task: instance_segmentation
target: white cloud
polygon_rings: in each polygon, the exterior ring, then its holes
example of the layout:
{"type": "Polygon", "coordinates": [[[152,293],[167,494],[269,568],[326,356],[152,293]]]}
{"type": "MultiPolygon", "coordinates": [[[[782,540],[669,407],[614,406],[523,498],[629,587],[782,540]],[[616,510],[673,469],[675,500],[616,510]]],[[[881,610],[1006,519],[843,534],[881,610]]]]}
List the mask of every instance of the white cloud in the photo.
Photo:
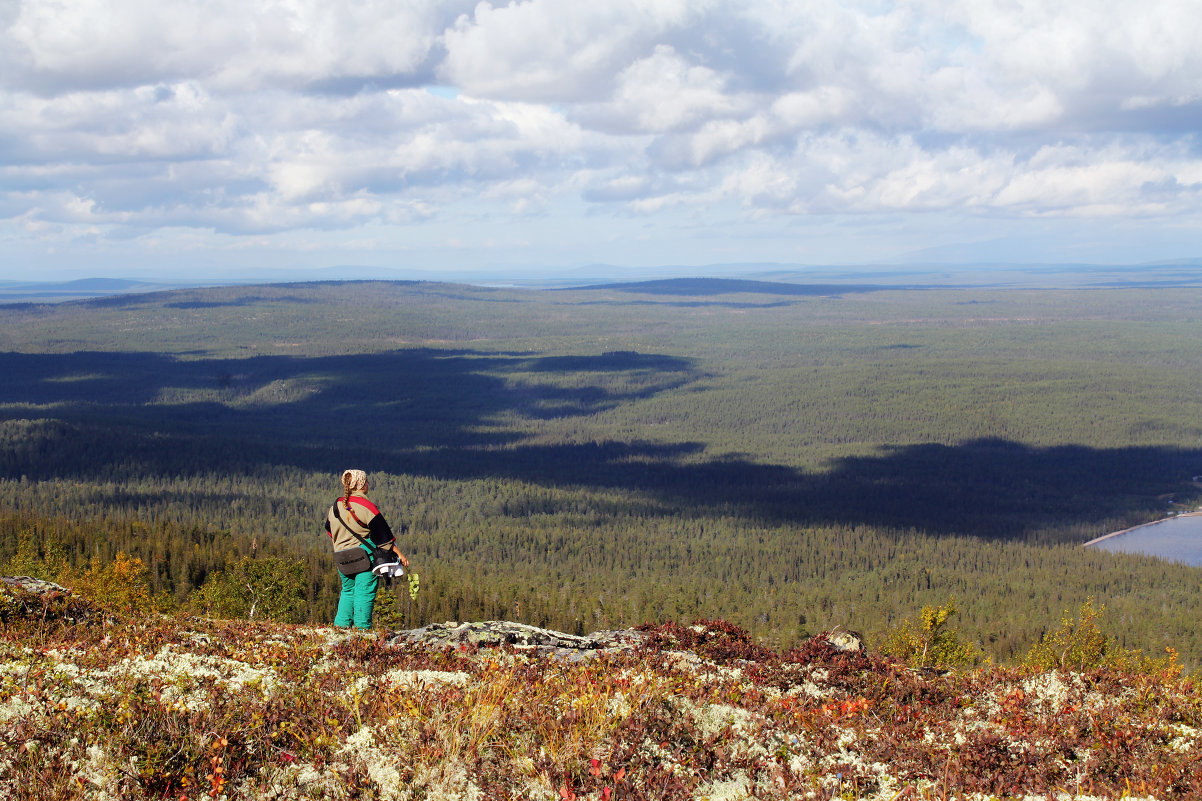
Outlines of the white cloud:
{"type": "Polygon", "coordinates": [[[479,2],[472,13],[461,16],[443,38],[447,54],[438,72],[442,79],[472,95],[534,101],[564,102],[605,99],[614,84],[616,76],[631,64],[652,52],[663,36],[704,14],[712,4],[703,0],[608,0],[599,3],[582,0],[528,0],[503,4],[479,2]]]}
{"type": "Polygon", "coordinates": [[[497,0],[372,0],[351,4],[292,0],[7,0],[0,9],[0,217],[30,235],[130,236],[165,227],[246,235],[302,228],[332,230],[447,222],[470,204],[474,220],[500,220],[512,231],[557,207],[646,216],[734,208],[748,218],[944,212],[1008,218],[1135,215],[1172,221],[1197,205],[1202,164],[1194,138],[1202,117],[1197,75],[1202,75],[1202,10],[1195,1],[1152,0],[1136,5],[1103,6],[1091,0],[1008,2],[764,0],[497,0]]]}
{"type": "Polygon", "coordinates": [[[262,0],[254,3],[235,0],[23,0],[16,18],[3,36],[9,68],[35,88],[48,93],[191,80],[203,81],[216,88],[239,91],[268,87],[298,87],[334,83],[343,78],[385,79],[418,75],[446,24],[464,7],[465,3],[413,0],[403,3],[375,0],[353,3],[329,3],[318,0],[262,0]]]}
{"type": "Polygon", "coordinates": [[[660,133],[688,128],[715,117],[728,117],[750,108],[749,99],[725,92],[725,78],[709,68],[689,63],[668,45],[658,45],[650,56],[639,59],[621,72],[612,100],[597,110],[583,116],[597,127],[608,130],[625,129],[631,132],[647,132],[660,133]]]}

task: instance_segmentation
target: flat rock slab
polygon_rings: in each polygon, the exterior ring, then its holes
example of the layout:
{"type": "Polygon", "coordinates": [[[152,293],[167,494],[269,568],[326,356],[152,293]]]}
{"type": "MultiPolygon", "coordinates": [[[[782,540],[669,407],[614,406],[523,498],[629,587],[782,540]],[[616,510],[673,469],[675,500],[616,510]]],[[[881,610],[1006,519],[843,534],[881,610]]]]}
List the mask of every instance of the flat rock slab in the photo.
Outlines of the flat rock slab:
{"type": "Polygon", "coordinates": [[[454,647],[465,645],[484,647],[512,646],[516,650],[524,650],[543,655],[559,656],[575,662],[602,654],[631,650],[646,639],[646,634],[634,630],[600,631],[584,636],[578,636],[538,627],[506,621],[484,621],[480,622],[431,624],[421,628],[394,632],[387,637],[387,643],[394,645],[406,642],[435,646],[454,647]]]}
{"type": "Polygon", "coordinates": [[[53,582],[27,576],[0,576],[0,622],[18,618],[38,618],[45,621],[58,620],[68,623],[88,622],[100,618],[101,610],[89,601],[74,594],[71,590],[53,582]]]}
{"type": "Polygon", "coordinates": [[[72,594],[69,589],[53,582],[27,576],[0,576],[0,581],[6,584],[36,595],[44,595],[52,593],[72,594]]]}

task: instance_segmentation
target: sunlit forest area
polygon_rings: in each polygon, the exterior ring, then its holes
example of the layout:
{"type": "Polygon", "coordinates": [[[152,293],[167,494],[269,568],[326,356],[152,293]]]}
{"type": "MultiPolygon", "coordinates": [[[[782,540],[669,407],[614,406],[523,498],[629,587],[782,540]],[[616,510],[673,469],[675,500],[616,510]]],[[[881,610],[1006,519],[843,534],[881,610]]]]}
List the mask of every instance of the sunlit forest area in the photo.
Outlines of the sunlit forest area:
{"type": "Polygon", "coordinates": [[[956,601],[959,628],[997,661],[1011,661],[1090,597],[1105,605],[1110,629],[1128,647],[1180,649],[1186,667],[1202,665],[1202,568],[1080,548],[1092,537],[1200,505],[1202,494],[1190,478],[1202,473],[1201,290],[1192,288],[1020,289],[828,286],[706,279],[567,290],[504,289],[428,283],[344,282],[186,290],[48,305],[0,305],[0,564],[31,564],[55,554],[76,567],[126,554],[145,561],[153,591],[184,607],[208,578],[247,557],[303,564],[306,619],[330,621],[339,585],[320,524],[347,466],[368,470],[373,492],[422,578],[418,599],[382,594],[381,613],[397,624],[503,618],[579,633],[652,621],[726,618],[778,649],[838,624],[875,636],[924,605],[956,601]]]}

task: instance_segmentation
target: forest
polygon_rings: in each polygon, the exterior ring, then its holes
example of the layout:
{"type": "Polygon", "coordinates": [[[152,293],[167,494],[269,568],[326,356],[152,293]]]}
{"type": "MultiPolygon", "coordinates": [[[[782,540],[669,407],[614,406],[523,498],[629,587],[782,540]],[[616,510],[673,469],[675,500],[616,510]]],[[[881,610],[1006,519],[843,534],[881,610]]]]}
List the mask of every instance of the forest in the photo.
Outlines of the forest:
{"type": "Polygon", "coordinates": [[[1105,605],[1112,632],[1129,648],[1178,649],[1187,668],[1202,665],[1202,569],[1145,557],[1101,553],[1079,547],[1094,536],[1199,506],[1202,492],[1190,479],[1202,473],[1202,391],[1198,386],[1201,288],[1060,288],[902,287],[704,279],[557,290],[508,289],[414,282],[330,282],[179,290],[74,302],[0,305],[0,564],[47,570],[56,559],[77,569],[125,554],[144,561],[152,591],[168,606],[187,610],[207,581],[256,560],[284,560],[298,570],[301,620],[331,619],[338,584],[320,523],[345,467],[362,467],[422,581],[416,601],[395,589],[382,594],[381,623],[418,626],[432,621],[504,618],[578,633],[655,621],[726,618],[777,649],[839,624],[875,637],[924,605],[956,601],[959,628],[997,662],[1011,661],[1090,597],[1105,605]]]}

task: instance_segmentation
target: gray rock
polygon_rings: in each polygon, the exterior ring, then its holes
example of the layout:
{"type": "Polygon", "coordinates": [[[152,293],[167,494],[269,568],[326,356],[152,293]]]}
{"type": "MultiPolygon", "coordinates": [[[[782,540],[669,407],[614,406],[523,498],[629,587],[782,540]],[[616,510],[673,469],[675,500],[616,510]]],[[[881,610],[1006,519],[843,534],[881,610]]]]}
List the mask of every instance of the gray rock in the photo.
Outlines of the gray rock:
{"type": "Polygon", "coordinates": [[[93,621],[99,618],[101,610],[91,602],[77,595],[67,588],[52,582],[27,576],[0,576],[0,620],[10,620],[16,618],[37,618],[44,621],[58,620],[73,624],[93,621]]]}
{"type": "Polygon", "coordinates": [[[512,646],[515,650],[562,657],[571,661],[580,661],[601,654],[630,650],[643,641],[647,635],[633,630],[600,631],[582,637],[552,630],[508,621],[492,621],[461,623],[451,621],[440,624],[431,624],[421,628],[394,632],[386,637],[387,644],[415,643],[439,647],[453,647],[463,645],[482,647],[512,646]]]}
{"type": "Polygon", "coordinates": [[[0,576],[0,581],[10,586],[17,587],[26,591],[40,596],[55,593],[71,594],[71,590],[53,582],[28,576],[0,576]]]}
{"type": "Polygon", "coordinates": [[[865,642],[863,636],[857,632],[838,627],[824,634],[829,643],[841,652],[861,652],[865,650],[865,642]]]}

